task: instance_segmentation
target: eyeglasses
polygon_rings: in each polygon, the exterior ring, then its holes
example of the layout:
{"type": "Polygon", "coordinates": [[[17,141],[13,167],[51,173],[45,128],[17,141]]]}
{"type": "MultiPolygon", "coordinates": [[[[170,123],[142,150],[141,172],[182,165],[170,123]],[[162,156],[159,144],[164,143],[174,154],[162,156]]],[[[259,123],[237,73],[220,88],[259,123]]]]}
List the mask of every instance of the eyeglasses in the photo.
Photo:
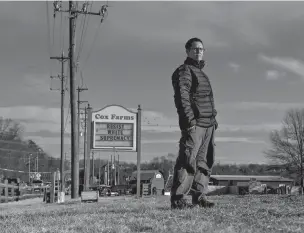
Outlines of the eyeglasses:
{"type": "Polygon", "coordinates": [[[197,51],[201,52],[207,50],[204,48],[191,48],[191,50],[196,51],[197,51]]]}

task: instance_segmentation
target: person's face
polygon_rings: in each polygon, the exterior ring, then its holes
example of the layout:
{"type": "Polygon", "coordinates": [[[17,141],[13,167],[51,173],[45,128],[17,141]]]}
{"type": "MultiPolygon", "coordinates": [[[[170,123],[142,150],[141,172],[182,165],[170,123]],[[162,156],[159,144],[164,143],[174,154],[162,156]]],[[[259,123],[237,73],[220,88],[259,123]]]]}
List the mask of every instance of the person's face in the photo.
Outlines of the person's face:
{"type": "Polygon", "coordinates": [[[188,56],[189,57],[196,61],[201,61],[203,58],[204,50],[205,50],[202,43],[200,42],[193,42],[191,47],[188,51],[187,49],[186,52],[188,56]]]}

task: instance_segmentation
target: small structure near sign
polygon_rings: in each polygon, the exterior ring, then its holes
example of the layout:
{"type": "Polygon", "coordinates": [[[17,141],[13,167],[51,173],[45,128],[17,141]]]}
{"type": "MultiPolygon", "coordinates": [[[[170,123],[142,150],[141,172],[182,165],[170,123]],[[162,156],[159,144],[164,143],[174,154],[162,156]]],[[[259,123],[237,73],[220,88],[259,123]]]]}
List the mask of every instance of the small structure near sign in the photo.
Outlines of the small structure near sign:
{"type": "MultiPolygon", "coordinates": [[[[149,195],[164,195],[164,188],[165,184],[163,175],[162,174],[159,170],[141,170],[140,175],[141,179],[140,182],[141,186],[144,186],[145,188],[145,193],[149,193],[149,195]],[[149,187],[149,192],[147,191],[147,187],[149,187]]],[[[130,183],[133,187],[134,190],[136,187],[137,176],[137,172],[135,171],[134,171],[130,179],[130,183]]],[[[144,194],[143,191],[142,194],[144,194]]]]}

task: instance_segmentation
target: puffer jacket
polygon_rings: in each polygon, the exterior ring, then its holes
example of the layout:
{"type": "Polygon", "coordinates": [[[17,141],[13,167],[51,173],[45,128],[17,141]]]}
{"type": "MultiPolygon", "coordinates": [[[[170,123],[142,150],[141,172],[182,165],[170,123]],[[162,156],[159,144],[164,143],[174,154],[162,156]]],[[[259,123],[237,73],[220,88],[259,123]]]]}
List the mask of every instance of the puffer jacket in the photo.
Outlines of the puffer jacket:
{"type": "Polygon", "coordinates": [[[214,101],[212,89],[209,79],[205,73],[202,70],[205,64],[205,61],[198,62],[188,57],[184,62],[184,64],[177,68],[174,72],[172,76],[172,83],[174,91],[174,100],[177,110],[179,118],[179,125],[181,130],[185,130],[192,126],[197,125],[203,127],[210,127],[214,125],[217,129],[217,123],[216,118],[217,112],[214,105],[214,101]]]}

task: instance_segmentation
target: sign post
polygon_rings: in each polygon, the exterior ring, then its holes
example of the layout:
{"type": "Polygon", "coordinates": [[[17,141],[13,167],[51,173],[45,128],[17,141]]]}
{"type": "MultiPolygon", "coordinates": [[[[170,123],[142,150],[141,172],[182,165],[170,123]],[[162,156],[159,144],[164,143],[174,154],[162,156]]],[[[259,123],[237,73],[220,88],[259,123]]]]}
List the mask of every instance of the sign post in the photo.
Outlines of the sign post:
{"type": "Polygon", "coordinates": [[[141,154],[141,108],[139,104],[138,108],[137,119],[137,152],[137,198],[141,197],[140,196],[140,172],[141,154]]]}

